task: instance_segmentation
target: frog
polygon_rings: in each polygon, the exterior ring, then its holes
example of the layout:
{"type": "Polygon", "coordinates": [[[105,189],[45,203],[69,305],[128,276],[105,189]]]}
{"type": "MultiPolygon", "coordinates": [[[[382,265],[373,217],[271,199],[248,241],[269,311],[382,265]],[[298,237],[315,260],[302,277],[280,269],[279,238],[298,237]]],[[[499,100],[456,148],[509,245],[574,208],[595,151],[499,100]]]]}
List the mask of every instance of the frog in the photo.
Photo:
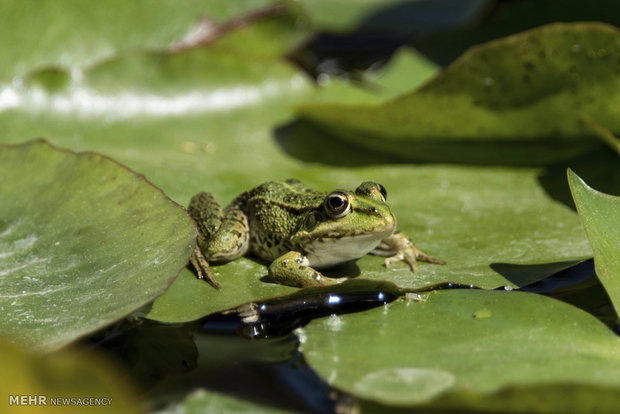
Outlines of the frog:
{"type": "Polygon", "coordinates": [[[206,281],[218,289],[222,288],[211,271],[211,265],[223,264],[251,254],[268,263],[268,279],[279,284],[300,288],[338,284],[348,279],[347,277],[328,277],[321,271],[358,259],[367,254],[385,256],[385,266],[389,268],[396,262],[404,261],[414,274],[418,270],[417,261],[444,265],[444,261],[434,258],[418,249],[409,237],[396,230],[396,219],[387,203],[387,191],[382,185],[371,181],[362,182],[354,191],[338,190],[323,192],[312,189],[297,179],[288,179],[283,181],[270,181],[242,193],[223,209],[211,193],[201,192],[192,197],[188,207],[188,214],[195,220],[198,230],[197,243],[190,257],[190,263],[195,270],[198,278],[206,281]]]}

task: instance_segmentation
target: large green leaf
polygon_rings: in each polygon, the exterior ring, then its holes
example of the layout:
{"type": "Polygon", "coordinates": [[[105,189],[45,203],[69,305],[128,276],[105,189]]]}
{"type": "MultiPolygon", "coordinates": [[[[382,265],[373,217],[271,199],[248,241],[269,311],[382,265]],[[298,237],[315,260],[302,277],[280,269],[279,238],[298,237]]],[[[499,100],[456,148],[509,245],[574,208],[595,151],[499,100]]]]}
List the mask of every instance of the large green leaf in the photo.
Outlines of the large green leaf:
{"type": "Polygon", "coordinates": [[[262,0],[237,0],[233,2],[225,0],[187,0],[180,6],[177,1],[163,0],[138,0],[129,2],[114,0],[104,2],[88,3],[78,0],[70,0],[59,2],[52,0],[9,0],[0,3],[0,47],[4,62],[0,70],[0,80],[10,80],[15,76],[24,75],[34,69],[62,66],[66,67],[87,65],[136,48],[158,49],[168,47],[185,37],[199,32],[201,18],[207,18],[213,22],[224,22],[242,13],[271,5],[276,1],[262,0]]]}
{"type": "Polygon", "coordinates": [[[226,197],[233,197],[240,187],[258,177],[264,180],[274,175],[272,170],[293,164],[280,156],[279,147],[272,142],[271,127],[290,118],[289,105],[309,96],[312,91],[307,77],[273,54],[269,42],[262,46],[267,49],[251,48],[247,55],[241,53],[248,39],[258,37],[265,38],[274,31],[274,21],[265,21],[230,33],[211,46],[174,53],[167,51],[139,51],[128,53],[90,67],[76,74],[67,70],[48,70],[34,72],[20,82],[4,85],[0,117],[4,141],[21,141],[28,137],[43,136],[76,149],[95,149],[120,160],[148,176],[172,197],[184,203],[199,190],[208,189],[215,192],[224,188],[226,197]]]}
{"type": "Polygon", "coordinates": [[[578,212],[593,251],[597,275],[605,288],[616,310],[620,315],[620,197],[610,195],[599,192],[591,188],[573,172],[569,170],[568,179],[578,212]]]}
{"type": "Polygon", "coordinates": [[[241,413],[274,414],[293,413],[293,411],[284,410],[262,405],[263,404],[253,403],[219,393],[202,390],[197,390],[188,395],[186,399],[181,403],[173,407],[167,407],[164,412],[174,414],[198,414],[207,412],[210,413],[241,413]]]}
{"type": "Polygon", "coordinates": [[[92,153],[75,153],[54,148],[44,141],[35,141],[22,145],[0,147],[0,309],[0,336],[41,350],[55,349],[120,319],[163,293],[185,265],[195,242],[195,226],[185,211],[140,176],[106,157],[92,153]]]}
{"type": "Polygon", "coordinates": [[[318,125],[323,132],[352,145],[391,155],[398,159],[411,161],[530,165],[546,164],[569,158],[592,148],[601,136],[601,126],[613,132],[620,132],[618,94],[620,87],[616,73],[617,60],[620,55],[620,35],[616,27],[595,23],[549,25],[473,48],[438,76],[421,88],[381,105],[304,105],[297,110],[303,120],[318,125]]]}
{"type": "MultiPolygon", "coordinates": [[[[444,414],[478,413],[551,414],[579,414],[593,412],[599,413],[616,414],[619,402],[617,387],[596,386],[573,383],[558,383],[556,384],[537,384],[529,386],[510,386],[493,393],[477,394],[465,392],[448,392],[428,404],[423,405],[424,412],[438,412],[444,414]]],[[[384,413],[389,414],[407,412],[418,413],[421,407],[407,408],[400,406],[387,405],[367,400],[360,400],[359,405],[361,413],[384,413]]]]}
{"type": "Polygon", "coordinates": [[[385,307],[354,315],[334,316],[312,322],[299,333],[304,354],[309,364],[328,382],[359,397],[392,406],[413,407],[437,400],[437,406],[482,408],[487,394],[499,393],[493,412],[562,412],[561,407],[584,407],[609,413],[620,401],[620,339],[592,316],[565,303],[537,295],[518,292],[452,290],[431,293],[424,302],[412,302],[401,299],[385,307]],[[563,395],[553,391],[550,401],[537,391],[530,400],[531,391],[537,387],[544,389],[556,387],[569,389],[573,386],[581,386],[580,393],[563,395]],[[511,402],[520,397],[522,402],[511,408],[511,402]],[[596,395],[606,395],[598,401],[596,395]]]}
{"type": "Polygon", "coordinates": [[[164,322],[185,322],[194,320],[210,313],[221,311],[239,304],[273,296],[281,295],[295,291],[294,288],[263,282],[261,278],[266,275],[266,270],[263,266],[257,265],[246,259],[242,259],[224,266],[213,267],[215,276],[223,289],[216,291],[204,281],[199,280],[188,270],[183,271],[177,280],[168,291],[143,311],[148,318],[164,322]]]}

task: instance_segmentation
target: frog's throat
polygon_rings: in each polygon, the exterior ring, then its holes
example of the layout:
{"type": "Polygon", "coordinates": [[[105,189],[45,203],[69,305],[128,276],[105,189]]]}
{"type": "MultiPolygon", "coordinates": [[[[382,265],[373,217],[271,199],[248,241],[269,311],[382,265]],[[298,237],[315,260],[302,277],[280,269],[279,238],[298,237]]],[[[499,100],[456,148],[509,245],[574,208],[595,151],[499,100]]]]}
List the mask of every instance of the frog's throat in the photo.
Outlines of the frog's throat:
{"type": "Polygon", "coordinates": [[[306,244],[303,249],[311,267],[320,268],[324,268],[333,266],[357,259],[365,255],[375,249],[382,240],[392,234],[393,229],[387,229],[380,232],[359,234],[359,235],[332,237],[320,237],[306,244]]]}

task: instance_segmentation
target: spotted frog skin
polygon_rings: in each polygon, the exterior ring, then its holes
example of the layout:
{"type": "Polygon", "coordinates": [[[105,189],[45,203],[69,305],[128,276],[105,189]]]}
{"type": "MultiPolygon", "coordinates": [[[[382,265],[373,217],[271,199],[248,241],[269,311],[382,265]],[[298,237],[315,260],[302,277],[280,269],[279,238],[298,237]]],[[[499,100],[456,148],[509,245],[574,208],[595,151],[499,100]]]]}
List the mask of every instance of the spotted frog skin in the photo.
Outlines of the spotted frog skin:
{"type": "Polygon", "coordinates": [[[271,263],[268,273],[272,281],[289,286],[304,287],[340,283],[347,278],[330,278],[323,275],[319,270],[357,259],[369,253],[387,257],[385,263],[387,267],[398,261],[405,261],[414,273],[417,269],[416,260],[439,264],[446,264],[420,251],[404,234],[395,231],[397,221],[386,203],[386,190],[379,184],[372,182],[364,182],[353,191],[338,190],[329,193],[319,192],[309,188],[297,180],[290,179],[283,182],[268,182],[241,194],[223,210],[211,194],[202,192],[192,198],[188,211],[197,224],[199,233],[197,245],[190,259],[199,277],[218,287],[208,263],[226,263],[248,254],[252,254],[271,263]]]}

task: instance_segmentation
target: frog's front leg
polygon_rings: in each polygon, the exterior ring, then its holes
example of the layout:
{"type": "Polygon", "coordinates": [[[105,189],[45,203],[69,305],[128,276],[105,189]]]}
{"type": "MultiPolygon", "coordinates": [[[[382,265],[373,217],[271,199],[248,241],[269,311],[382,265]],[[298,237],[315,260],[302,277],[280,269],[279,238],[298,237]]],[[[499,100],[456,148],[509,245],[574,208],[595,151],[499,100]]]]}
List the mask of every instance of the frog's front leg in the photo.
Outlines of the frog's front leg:
{"type": "Polygon", "coordinates": [[[210,269],[209,262],[226,263],[242,256],[249,250],[249,230],[248,219],[241,207],[242,201],[240,197],[223,210],[212,194],[202,192],[193,197],[188,208],[189,215],[196,221],[198,232],[198,243],[190,258],[190,262],[196,270],[199,278],[206,281],[216,288],[220,288],[210,269]]]}
{"type": "Polygon", "coordinates": [[[370,254],[384,256],[388,256],[385,260],[385,266],[389,267],[394,263],[400,261],[405,261],[410,267],[411,271],[415,273],[417,270],[417,260],[437,264],[446,265],[444,261],[434,258],[419,250],[407,236],[400,232],[396,232],[384,239],[370,254]]]}
{"type": "Polygon", "coordinates": [[[295,251],[291,251],[279,257],[274,260],[269,267],[269,277],[278,283],[289,286],[303,288],[305,287],[331,285],[341,283],[348,278],[330,278],[325,276],[320,272],[309,266],[309,261],[302,253],[295,251]]]}

